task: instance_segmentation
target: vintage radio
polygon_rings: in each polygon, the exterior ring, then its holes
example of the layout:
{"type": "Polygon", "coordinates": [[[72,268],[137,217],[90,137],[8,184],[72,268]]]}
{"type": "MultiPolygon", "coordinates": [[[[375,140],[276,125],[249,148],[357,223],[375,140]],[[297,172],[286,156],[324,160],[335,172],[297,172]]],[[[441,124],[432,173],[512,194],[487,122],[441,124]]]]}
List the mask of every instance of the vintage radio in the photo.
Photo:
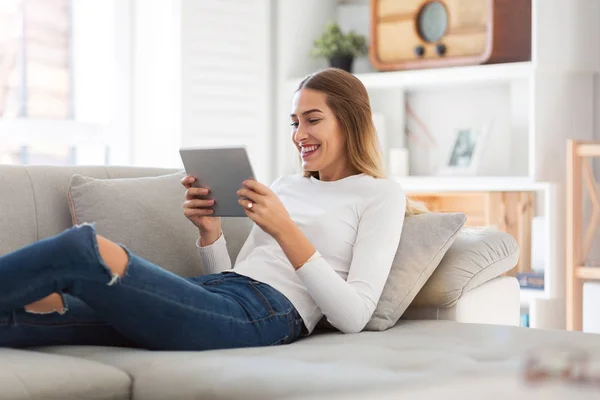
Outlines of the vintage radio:
{"type": "Polygon", "coordinates": [[[370,58],[375,68],[382,71],[389,70],[400,70],[476,64],[526,61],[531,59],[531,0],[371,0],[371,35],[370,58]]]}

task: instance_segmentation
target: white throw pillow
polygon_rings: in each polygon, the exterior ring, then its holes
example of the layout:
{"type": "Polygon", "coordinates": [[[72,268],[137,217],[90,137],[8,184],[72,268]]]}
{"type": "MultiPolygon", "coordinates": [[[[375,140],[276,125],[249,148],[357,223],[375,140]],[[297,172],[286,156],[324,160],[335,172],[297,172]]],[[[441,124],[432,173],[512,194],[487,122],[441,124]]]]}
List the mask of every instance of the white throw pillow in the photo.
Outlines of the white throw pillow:
{"type": "Polygon", "coordinates": [[[520,252],[517,242],[510,234],[490,228],[465,228],[457,236],[454,242],[442,259],[434,272],[412,302],[411,307],[452,307],[464,293],[511,270],[517,264],[520,252]]]}
{"type": "Polygon", "coordinates": [[[383,331],[395,325],[420,290],[435,270],[443,256],[452,244],[456,236],[466,221],[466,215],[462,213],[436,213],[432,212],[414,216],[405,217],[402,233],[398,249],[392,265],[390,273],[375,311],[365,330],[383,331]]]}

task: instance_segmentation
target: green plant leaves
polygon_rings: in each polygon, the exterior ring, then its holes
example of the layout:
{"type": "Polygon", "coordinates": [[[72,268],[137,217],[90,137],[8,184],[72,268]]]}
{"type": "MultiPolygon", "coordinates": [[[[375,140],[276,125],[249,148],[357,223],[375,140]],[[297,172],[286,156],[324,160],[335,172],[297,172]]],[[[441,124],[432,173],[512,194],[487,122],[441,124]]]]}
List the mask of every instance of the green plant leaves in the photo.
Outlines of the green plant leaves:
{"type": "Polygon", "coordinates": [[[368,54],[368,45],[365,37],[352,31],[344,34],[338,24],[334,22],[331,22],[326,25],[325,29],[320,37],[314,41],[310,55],[316,58],[324,57],[329,59],[333,57],[348,56],[362,56],[368,54]]]}

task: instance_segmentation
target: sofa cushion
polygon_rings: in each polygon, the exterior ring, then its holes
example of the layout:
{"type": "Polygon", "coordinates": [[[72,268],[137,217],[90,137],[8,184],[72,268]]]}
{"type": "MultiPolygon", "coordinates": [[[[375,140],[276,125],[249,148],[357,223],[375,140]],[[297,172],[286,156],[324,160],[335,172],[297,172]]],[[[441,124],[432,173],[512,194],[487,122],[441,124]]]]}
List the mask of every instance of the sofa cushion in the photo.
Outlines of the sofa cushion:
{"type": "Polygon", "coordinates": [[[453,242],[457,234],[466,221],[466,215],[462,213],[427,213],[421,215],[405,217],[401,238],[390,272],[379,301],[371,319],[365,329],[379,331],[391,328],[399,319],[437,267],[440,261],[453,242]]]}
{"type": "Polygon", "coordinates": [[[556,349],[565,344],[569,348],[591,350],[600,349],[600,335],[561,331],[551,331],[495,325],[466,324],[450,321],[401,321],[394,328],[381,332],[363,332],[359,334],[324,333],[314,334],[289,345],[199,352],[163,352],[97,347],[59,347],[38,349],[43,351],[82,357],[114,366],[127,372],[132,377],[134,398],[145,399],[251,399],[269,400],[313,395],[323,399],[335,398],[338,393],[392,386],[398,389],[398,393],[410,386],[432,385],[444,378],[467,376],[473,378],[499,373],[520,376],[523,361],[532,350],[556,349]]]}
{"type": "Polygon", "coordinates": [[[482,284],[495,278],[512,269],[519,260],[519,248],[516,241],[510,234],[491,228],[465,228],[458,235],[427,282],[422,288],[412,302],[411,307],[453,307],[463,294],[482,284]]]}
{"type": "MultiPolygon", "coordinates": [[[[72,177],[69,192],[69,200],[74,224],[86,222],[95,223],[98,233],[113,241],[123,244],[136,254],[164,268],[181,276],[194,276],[203,274],[202,262],[195,243],[198,238],[198,229],[183,215],[183,203],[185,199],[185,188],[179,183],[185,172],[179,172],[162,176],[118,179],[96,179],[76,174],[72,177]]],[[[233,261],[248,235],[252,222],[246,218],[222,218],[222,225],[229,253],[233,261]]]]}
{"type": "Polygon", "coordinates": [[[63,355],[42,353],[17,349],[0,348],[0,398],[13,400],[56,399],[130,399],[131,379],[126,372],[106,364],[80,358],[63,355]]]}

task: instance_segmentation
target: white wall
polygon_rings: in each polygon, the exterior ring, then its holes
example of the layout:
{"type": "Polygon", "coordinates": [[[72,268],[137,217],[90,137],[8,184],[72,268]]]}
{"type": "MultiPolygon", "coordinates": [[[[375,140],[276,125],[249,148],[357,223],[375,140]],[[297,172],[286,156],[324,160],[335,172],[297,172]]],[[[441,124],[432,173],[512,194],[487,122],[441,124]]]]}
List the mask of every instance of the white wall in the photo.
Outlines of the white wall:
{"type": "Polygon", "coordinates": [[[273,109],[275,121],[274,139],[277,163],[277,175],[297,172],[299,165],[297,161],[298,156],[290,138],[290,120],[289,116],[295,85],[288,85],[289,79],[303,76],[326,66],[326,61],[311,59],[308,53],[316,37],[314,33],[322,31],[327,22],[335,19],[336,9],[336,0],[278,0],[276,4],[277,26],[274,28],[277,36],[276,56],[277,64],[277,103],[273,109]],[[298,15],[310,15],[312,18],[303,18],[300,24],[297,19],[298,15]]]}
{"type": "Polygon", "coordinates": [[[258,180],[268,183],[272,182],[271,160],[273,152],[270,132],[272,113],[271,83],[273,79],[271,57],[271,0],[231,0],[227,2],[215,2],[211,0],[180,0],[182,5],[180,22],[181,52],[180,85],[181,89],[180,112],[182,135],[182,147],[245,145],[247,149],[258,180]]]}
{"type": "Polygon", "coordinates": [[[167,167],[180,167],[178,151],[181,143],[181,133],[179,93],[180,82],[179,61],[179,2],[170,0],[134,0],[134,45],[133,49],[134,105],[134,140],[133,164],[138,166],[167,167]]]}

